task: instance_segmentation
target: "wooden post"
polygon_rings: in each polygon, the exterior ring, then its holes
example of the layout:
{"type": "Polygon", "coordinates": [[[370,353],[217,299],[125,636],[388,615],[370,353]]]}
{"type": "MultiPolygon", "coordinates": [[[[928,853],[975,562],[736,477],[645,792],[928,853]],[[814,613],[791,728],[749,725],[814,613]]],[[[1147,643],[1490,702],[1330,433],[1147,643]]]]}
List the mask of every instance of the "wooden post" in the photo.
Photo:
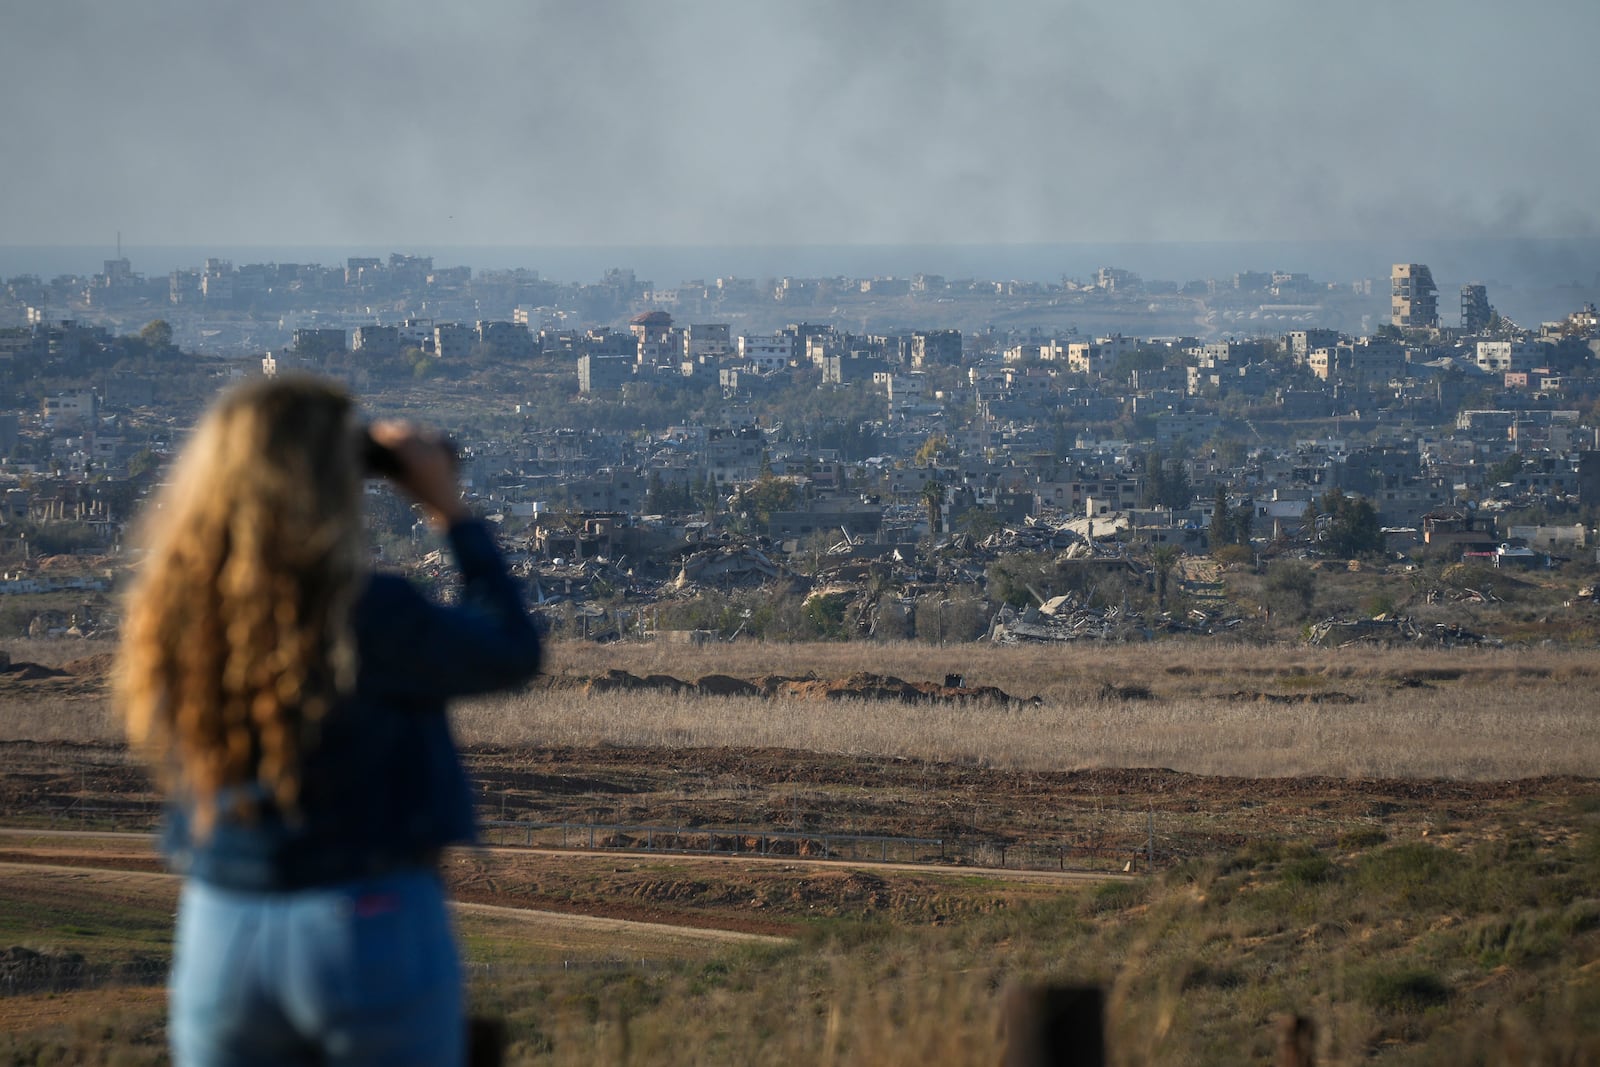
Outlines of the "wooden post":
{"type": "Polygon", "coordinates": [[[1002,1008],[1002,1067],[1105,1067],[1104,1011],[1106,994],[1097,986],[1025,986],[1013,990],[1007,995],[1002,1008]]]}
{"type": "Polygon", "coordinates": [[[1314,1067],[1314,1045],[1315,1031],[1312,1022],[1303,1016],[1287,1015],[1280,1018],[1278,1025],[1278,1050],[1277,1067],[1314,1067]]]}

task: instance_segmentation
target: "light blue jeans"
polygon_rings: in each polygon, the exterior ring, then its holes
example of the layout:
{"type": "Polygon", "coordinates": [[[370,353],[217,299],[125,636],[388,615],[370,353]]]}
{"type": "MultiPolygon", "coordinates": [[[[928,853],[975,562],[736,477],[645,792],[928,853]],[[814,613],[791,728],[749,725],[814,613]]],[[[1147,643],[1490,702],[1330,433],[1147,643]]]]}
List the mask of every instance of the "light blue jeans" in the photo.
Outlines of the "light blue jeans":
{"type": "Polygon", "coordinates": [[[169,1040],[179,1067],[245,1067],[272,1064],[459,1066],[464,1056],[462,975],[442,889],[436,876],[419,870],[302,891],[271,893],[230,891],[189,880],[181,893],[170,993],[169,1040]]]}

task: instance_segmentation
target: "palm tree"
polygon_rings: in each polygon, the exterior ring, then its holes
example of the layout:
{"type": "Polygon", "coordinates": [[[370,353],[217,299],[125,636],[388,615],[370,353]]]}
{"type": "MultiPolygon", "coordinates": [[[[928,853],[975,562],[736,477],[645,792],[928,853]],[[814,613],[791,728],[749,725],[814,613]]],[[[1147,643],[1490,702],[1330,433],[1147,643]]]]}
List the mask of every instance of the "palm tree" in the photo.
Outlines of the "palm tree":
{"type": "Polygon", "coordinates": [[[937,537],[940,529],[945,486],[939,479],[930,479],[923,487],[921,495],[928,510],[930,537],[937,537]]]}
{"type": "Polygon", "coordinates": [[[1182,553],[1178,546],[1170,544],[1158,544],[1152,549],[1151,560],[1156,580],[1156,588],[1158,599],[1158,610],[1165,611],[1169,578],[1182,553]]]}

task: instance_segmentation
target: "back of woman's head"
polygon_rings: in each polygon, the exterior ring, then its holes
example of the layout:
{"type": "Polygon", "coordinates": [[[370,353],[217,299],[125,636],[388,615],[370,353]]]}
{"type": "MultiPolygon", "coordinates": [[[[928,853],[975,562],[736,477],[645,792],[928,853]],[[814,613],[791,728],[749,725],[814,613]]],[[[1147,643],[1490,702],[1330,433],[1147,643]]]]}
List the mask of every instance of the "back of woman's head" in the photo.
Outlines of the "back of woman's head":
{"type": "Polygon", "coordinates": [[[145,560],[128,604],[118,689],[131,740],[154,756],[173,784],[194,795],[202,831],[211,823],[219,790],[258,783],[281,809],[292,811],[299,798],[302,755],[314,740],[316,724],[353,680],[354,658],[349,616],[361,573],[360,452],[349,396],[320,378],[295,377],[254,383],[227,393],[204,418],[144,518],[145,560]]]}

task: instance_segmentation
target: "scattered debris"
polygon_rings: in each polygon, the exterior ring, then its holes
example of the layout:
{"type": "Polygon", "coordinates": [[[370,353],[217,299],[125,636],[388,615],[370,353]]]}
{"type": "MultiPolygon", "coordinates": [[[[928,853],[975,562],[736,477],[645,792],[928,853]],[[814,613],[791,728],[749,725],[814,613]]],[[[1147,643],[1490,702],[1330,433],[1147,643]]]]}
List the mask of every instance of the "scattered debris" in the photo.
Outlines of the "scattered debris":
{"type": "Polygon", "coordinates": [[[1420,627],[1410,616],[1381,616],[1371,619],[1329,619],[1310,627],[1309,644],[1320,647],[1345,647],[1358,644],[1428,643],[1448,647],[1460,645],[1500,645],[1501,640],[1470,631],[1457,625],[1437,624],[1431,628],[1420,627]]]}

